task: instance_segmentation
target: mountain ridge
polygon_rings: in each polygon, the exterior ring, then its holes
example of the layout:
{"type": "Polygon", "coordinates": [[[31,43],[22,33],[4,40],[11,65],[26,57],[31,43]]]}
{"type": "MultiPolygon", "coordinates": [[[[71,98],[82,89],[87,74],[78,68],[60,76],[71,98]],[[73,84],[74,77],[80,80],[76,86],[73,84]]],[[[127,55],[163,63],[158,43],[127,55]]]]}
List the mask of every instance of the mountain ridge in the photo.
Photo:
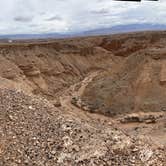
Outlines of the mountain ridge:
{"type": "Polygon", "coordinates": [[[139,31],[148,31],[166,30],[166,25],[162,24],[149,24],[145,23],[147,24],[135,24],[119,25],[111,27],[100,28],[89,30],[77,32],[65,33],[52,33],[34,34],[14,34],[0,35],[0,40],[9,40],[26,39],[44,39],[51,38],[49,39],[58,38],[56,39],[61,38],[78,37],[87,36],[105,35],[111,34],[122,33],[134,32],[139,31]]]}

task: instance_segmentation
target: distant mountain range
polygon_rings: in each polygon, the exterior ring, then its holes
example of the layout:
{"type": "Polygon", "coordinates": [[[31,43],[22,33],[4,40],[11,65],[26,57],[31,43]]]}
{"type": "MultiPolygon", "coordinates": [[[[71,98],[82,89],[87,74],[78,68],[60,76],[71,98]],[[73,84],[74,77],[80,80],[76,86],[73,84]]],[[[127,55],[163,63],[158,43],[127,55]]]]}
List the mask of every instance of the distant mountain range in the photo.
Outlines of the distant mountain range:
{"type": "Polygon", "coordinates": [[[25,39],[37,39],[54,38],[64,38],[71,37],[86,36],[101,35],[105,35],[119,33],[131,32],[138,31],[158,30],[166,30],[166,25],[158,24],[131,24],[127,25],[121,25],[115,26],[108,28],[103,28],[90,30],[81,32],[69,33],[60,34],[62,33],[56,33],[38,34],[23,34],[5,35],[0,35],[0,39],[3,40],[8,40],[25,39]]]}
{"type": "Polygon", "coordinates": [[[118,33],[130,32],[139,31],[161,30],[166,30],[166,25],[158,24],[131,24],[127,25],[120,25],[109,28],[94,29],[94,30],[87,31],[82,34],[86,35],[104,35],[118,33]]]}

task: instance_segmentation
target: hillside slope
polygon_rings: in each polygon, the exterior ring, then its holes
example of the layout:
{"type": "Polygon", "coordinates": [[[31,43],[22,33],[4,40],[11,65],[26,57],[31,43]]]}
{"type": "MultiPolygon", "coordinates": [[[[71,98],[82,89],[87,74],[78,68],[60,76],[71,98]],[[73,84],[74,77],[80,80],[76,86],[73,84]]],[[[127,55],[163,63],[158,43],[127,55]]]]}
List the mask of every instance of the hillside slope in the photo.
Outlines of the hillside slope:
{"type": "Polygon", "coordinates": [[[82,105],[86,105],[92,112],[99,112],[108,114],[112,115],[128,113],[142,111],[146,112],[149,111],[164,111],[166,107],[166,95],[165,90],[166,75],[165,77],[166,69],[166,59],[165,55],[166,53],[166,49],[165,45],[166,41],[163,34],[146,34],[142,33],[144,34],[126,35],[117,36],[115,41],[114,39],[109,37],[104,39],[100,46],[113,53],[114,57],[123,57],[123,61],[111,69],[103,72],[92,80],[86,87],[84,91],[79,98],[82,102],[82,105]]]}
{"type": "MultiPolygon", "coordinates": [[[[32,43],[24,44],[0,45],[0,76],[11,81],[16,82],[24,86],[24,90],[36,94],[41,94],[46,96],[50,98],[54,98],[58,93],[62,93],[64,89],[77,82],[84,78],[86,74],[92,71],[99,70],[104,70],[110,68],[114,64],[112,56],[112,53],[100,47],[96,44],[91,41],[87,40],[79,42],[79,38],[78,40],[58,41],[47,43],[32,43]]],[[[115,60],[119,58],[115,58],[115,60]]]]}

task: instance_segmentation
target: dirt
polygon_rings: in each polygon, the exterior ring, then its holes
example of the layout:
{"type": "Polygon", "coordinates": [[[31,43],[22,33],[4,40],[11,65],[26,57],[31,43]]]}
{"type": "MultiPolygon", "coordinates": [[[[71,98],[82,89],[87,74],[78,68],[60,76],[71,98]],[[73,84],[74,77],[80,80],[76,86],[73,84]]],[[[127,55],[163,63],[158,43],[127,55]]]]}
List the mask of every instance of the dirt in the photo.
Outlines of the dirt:
{"type": "Polygon", "coordinates": [[[166,71],[166,64],[165,60],[166,50],[166,32],[144,32],[105,36],[51,40],[17,41],[13,43],[0,43],[0,165],[5,166],[44,165],[49,166],[62,165],[66,166],[85,165],[111,165],[144,166],[166,165],[166,98],[165,87],[166,79],[165,75],[166,71]]]}

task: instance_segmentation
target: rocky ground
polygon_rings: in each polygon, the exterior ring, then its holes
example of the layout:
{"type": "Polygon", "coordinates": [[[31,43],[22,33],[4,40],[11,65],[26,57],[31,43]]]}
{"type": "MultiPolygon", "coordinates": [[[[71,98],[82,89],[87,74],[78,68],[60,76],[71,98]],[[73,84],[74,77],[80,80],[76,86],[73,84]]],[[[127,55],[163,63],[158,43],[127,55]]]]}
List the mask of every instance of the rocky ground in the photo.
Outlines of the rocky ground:
{"type": "Polygon", "coordinates": [[[13,90],[0,90],[0,119],[1,123],[0,130],[0,165],[4,166],[27,165],[67,165],[124,165],[164,165],[165,161],[165,148],[154,145],[153,146],[149,143],[145,141],[145,138],[137,139],[132,138],[113,126],[113,124],[107,120],[103,121],[98,118],[89,119],[89,116],[85,117],[77,116],[66,111],[60,110],[56,108],[46,100],[42,98],[37,98],[33,96],[28,96],[21,92],[13,90]]]}
{"type": "Polygon", "coordinates": [[[143,32],[127,34],[97,37],[92,37],[50,41],[27,41],[23,43],[16,42],[11,44],[3,43],[0,44],[0,166],[22,166],[26,165],[55,166],[80,166],[96,166],[100,165],[111,166],[161,166],[166,166],[166,139],[165,84],[165,54],[166,32],[143,32]]]}

